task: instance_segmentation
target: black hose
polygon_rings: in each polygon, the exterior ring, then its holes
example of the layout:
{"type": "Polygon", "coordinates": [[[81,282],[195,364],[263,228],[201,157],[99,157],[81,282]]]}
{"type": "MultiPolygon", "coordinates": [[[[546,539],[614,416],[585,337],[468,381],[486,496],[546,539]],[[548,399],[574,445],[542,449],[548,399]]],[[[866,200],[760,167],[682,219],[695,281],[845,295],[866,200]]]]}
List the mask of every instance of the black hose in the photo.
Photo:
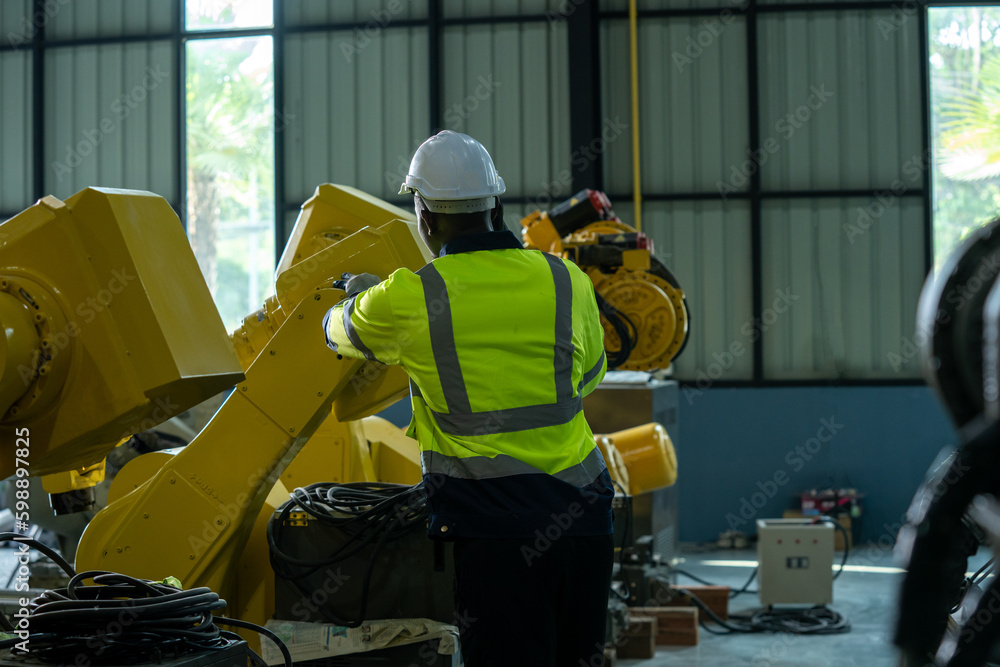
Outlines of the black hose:
{"type": "MultiPolygon", "coordinates": [[[[77,572],[60,556],[43,544],[18,533],[0,533],[0,542],[16,541],[37,549],[58,564],[71,577],[66,587],[46,591],[29,602],[26,616],[17,613],[18,625],[27,631],[31,657],[42,661],[63,664],[78,664],[81,657],[89,664],[123,664],[174,659],[192,652],[225,649],[243,641],[237,634],[219,629],[215,624],[217,620],[253,630],[275,641],[284,656],[286,667],[292,667],[292,660],[287,648],[273,633],[254,624],[215,617],[212,612],[226,608],[226,602],[207,587],[182,590],[163,582],[148,581],[117,573],[102,571],[77,572]]],[[[0,648],[13,648],[25,641],[24,635],[0,641],[0,648]]]]}

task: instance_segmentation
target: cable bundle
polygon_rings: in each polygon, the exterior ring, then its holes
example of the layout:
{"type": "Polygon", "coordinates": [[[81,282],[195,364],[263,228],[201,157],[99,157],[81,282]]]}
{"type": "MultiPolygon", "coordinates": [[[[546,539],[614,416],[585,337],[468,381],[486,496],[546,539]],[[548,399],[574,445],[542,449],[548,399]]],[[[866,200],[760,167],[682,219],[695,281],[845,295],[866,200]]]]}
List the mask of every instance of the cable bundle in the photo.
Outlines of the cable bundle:
{"type": "Polygon", "coordinates": [[[82,654],[95,664],[121,663],[140,658],[171,659],[192,651],[228,648],[239,637],[219,629],[213,622],[212,610],[224,609],[227,604],[208,588],[181,590],[167,584],[145,581],[124,575],[98,571],[88,571],[73,576],[66,588],[47,591],[32,601],[29,607],[29,626],[32,632],[50,635],[51,639],[33,639],[30,644],[32,656],[47,662],[72,662],[82,654]],[[83,583],[93,579],[93,586],[83,583]]]}
{"type": "MultiPolygon", "coordinates": [[[[51,558],[72,578],[65,588],[47,591],[32,600],[28,607],[27,626],[30,630],[30,656],[42,661],[63,664],[76,664],[79,655],[85,656],[91,664],[124,664],[172,659],[194,652],[226,649],[243,640],[237,634],[220,629],[216,623],[253,629],[274,641],[282,652],[288,667],[293,663],[284,644],[270,631],[247,622],[214,616],[212,612],[226,607],[226,602],[208,587],[183,590],[162,582],[155,582],[106,571],[88,571],[77,574],[63,558],[44,545],[14,533],[0,533],[0,541],[16,541],[33,547],[51,558]]],[[[15,638],[0,641],[0,648],[11,648],[24,639],[15,638]]],[[[0,614],[0,622],[7,630],[13,630],[13,624],[0,614]]]]}
{"type": "Polygon", "coordinates": [[[637,330],[630,318],[607,301],[595,290],[594,294],[601,314],[607,319],[619,337],[621,345],[617,352],[607,352],[607,364],[609,369],[617,368],[626,362],[637,342],[637,330]]]}
{"type": "MultiPolygon", "coordinates": [[[[362,482],[341,484],[324,482],[291,491],[290,498],[278,511],[278,515],[268,523],[267,532],[272,567],[278,575],[293,582],[303,595],[309,595],[298,581],[321,569],[343,562],[374,544],[363,583],[360,610],[354,619],[330,617],[331,621],[346,627],[359,627],[365,619],[370,585],[376,559],[384,545],[407,536],[417,527],[425,527],[428,518],[427,497],[423,482],[413,486],[362,482]],[[321,560],[310,561],[298,558],[281,550],[282,532],[292,512],[297,510],[304,511],[314,519],[327,526],[338,529],[347,537],[343,545],[321,560]]],[[[324,614],[330,616],[328,609],[324,614]]]]}
{"type": "MultiPolygon", "coordinates": [[[[704,616],[699,616],[699,623],[707,631],[714,634],[750,633],[761,632],[778,632],[800,634],[834,634],[850,632],[851,626],[847,618],[838,612],[822,605],[806,609],[762,609],[749,616],[732,616],[730,621],[723,620],[690,591],[682,588],[674,588],[679,593],[688,596],[692,604],[696,606],[713,621],[725,629],[719,630],[709,625],[704,616]]],[[[834,581],[843,573],[849,556],[849,536],[845,528],[837,521],[826,515],[813,519],[810,525],[818,523],[828,523],[843,534],[845,548],[838,570],[833,576],[834,581]]],[[[748,588],[759,572],[759,568],[755,568],[743,586],[730,594],[730,599],[749,591],[748,588]]],[[[678,568],[673,568],[674,572],[706,585],[715,585],[678,568]]],[[[662,578],[665,583],[670,584],[669,580],[662,578]]]]}

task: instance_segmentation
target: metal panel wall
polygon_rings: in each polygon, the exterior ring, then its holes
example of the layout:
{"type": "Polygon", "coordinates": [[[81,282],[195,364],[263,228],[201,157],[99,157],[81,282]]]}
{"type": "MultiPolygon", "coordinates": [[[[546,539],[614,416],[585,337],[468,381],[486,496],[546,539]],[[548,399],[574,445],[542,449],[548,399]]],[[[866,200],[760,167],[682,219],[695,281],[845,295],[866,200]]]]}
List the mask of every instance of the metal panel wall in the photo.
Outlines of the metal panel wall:
{"type": "Polygon", "coordinates": [[[538,15],[545,14],[553,21],[559,21],[560,12],[564,15],[574,10],[579,2],[572,0],[442,0],[442,14],[444,18],[471,18],[519,15],[538,15]]]}
{"type": "Polygon", "coordinates": [[[896,178],[918,188],[922,186],[922,174],[906,172],[907,160],[921,158],[920,59],[918,23],[914,18],[889,31],[891,11],[829,11],[812,13],[793,12],[760,17],[760,101],[761,145],[774,147],[762,169],[762,185],[765,190],[834,189],[863,189],[888,187],[896,178]]]}
{"type": "Polygon", "coordinates": [[[924,276],[923,208],[919,199],[902,197],[831,199],[801,199],[766,202],[763,211],[763,305],[765,377],[772,379],[910,378],[919,376],[919,366],[912,347],[915,331],[916,306],[924,276]]]}
{"type": "Polygon", "coordinates": [[[427,0],[340,0],[324,2],[313,0],[284,0],[286,25],[292,26],[338,23],[361,23],[368,32],[372,33],[390,26],[392,22],[398,19],[407,20],[427,18],[427,0]]]}
{"type": "Polygon", "coordinates": [[[545,208],[571,194],[572,179],[569,134],[568,48],[565,23],[533,22],[447,27],[443,36],[443,81],[442,108],[444,128],[467,133],[481,141],[490,152],[507,188],[508,197],[528,197],[530,208],[545,208]]]}
{"type": "MultiPolygon", "coordinates": [[[[643,192],[668,193],[716,192],[738,164],[745,160],[748,145],[747,70],[734,64],[746,61],[746,28],[744,19],[731,16],[725,19],[710,17],[649,18],[641,20],[638,31],[641,158],[643,192]]],[[[605,189],[613,193],[631,193],[632,181],[631,106],[628,21],[608,19],[602,23],[602,109],[605,128],[621,128],[610,143],[604,160],[605,189]]],[[[746,178],[733,189],[746,190],[746,178]]]]}
{"type": "MultiPolygon", "coordinates": [[[[720,13],[724,10],[736,10],[749,4],[749,0],[638,0],[637,7],[639,11],[699,9],[717,9],[720,13]]],[[[627,11],[629,7],[629,0],[600,0],[601,11],[627,11]]]]}
{"type": "MultiPolygon", "coordinates": [[[[644,205],[643,229],[654,241],[655,252],[674,273],[684,290],[690,311],[692,335],[685,350],[675,362],[675,373],[680,377],[697,381],[700,387],[718,380],[751,379],[753,372],[753,337],[755,333],[752,321],[750,270],[750,210],[747,202],[677,201],[673,202],[649,202],[644,205]]],[[[615,205],[620,217],[631,216],[631,205],[615,205]]]]}
{"type": "Polygon", "coordinates": [[[327,182],[349,185],[384,199],[395,199],[414,150],[429,134],[428,51],[426,28],[388,28],[379,32],[362,48],[357,50],[353,31],[342,31],[291,35],[286,38],[285,76],[285,108],[286,202],[297,206],[311,195],[318,184],[327,182]]]}
{"type": "Polygon", "coordinates": [[[166,35],[173,30],[179,18],[178,0],[47,0],[46,5],[46,40],[78,39],[132,35],[166,35]]]}
{"type": "Polygon", "coordinates": [[[31,63],[31,52],[25,50],[0,52],[0,142],[0,219],[25,208],[33,202],[33,186],[32,179],[33,157],[31,147],[32,128],[31,63]]]}
{"type": "Polygon", "coordinates": [[[178,167],[176,163],[178,90],[177,74],[174,70],[174,47],[170,41],[48,49],[45,55],[45,191],[62,199],[89,185],[147,190],[165,197],[179,211],[178,167]]]}
{"type": "Polygon", "coordinates": [[[39,25],[44,23],[44,15],[36,20],[31,13],[31,0],[4,0],[0,5],[0,46],[16,48],[25,44],[33,37],[39,25]]]}

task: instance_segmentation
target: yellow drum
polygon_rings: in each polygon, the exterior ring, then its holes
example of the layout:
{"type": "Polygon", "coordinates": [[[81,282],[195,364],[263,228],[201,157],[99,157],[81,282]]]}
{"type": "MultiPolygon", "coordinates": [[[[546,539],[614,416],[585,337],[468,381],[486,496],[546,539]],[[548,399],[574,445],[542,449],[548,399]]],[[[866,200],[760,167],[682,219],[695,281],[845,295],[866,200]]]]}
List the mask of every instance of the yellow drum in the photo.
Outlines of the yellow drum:
{"type": "MultiPolygon", "coordinates": [[[[628,475],[630,493],[636,495],[673,485],[677,478],[677,462],[675,449],[664,427],[655,422],[610,434],[604,437],[611,440],[611,444],[621,457],[628,475]]],[[[599,443],[602,436],[598,436],[599,443]]]]}

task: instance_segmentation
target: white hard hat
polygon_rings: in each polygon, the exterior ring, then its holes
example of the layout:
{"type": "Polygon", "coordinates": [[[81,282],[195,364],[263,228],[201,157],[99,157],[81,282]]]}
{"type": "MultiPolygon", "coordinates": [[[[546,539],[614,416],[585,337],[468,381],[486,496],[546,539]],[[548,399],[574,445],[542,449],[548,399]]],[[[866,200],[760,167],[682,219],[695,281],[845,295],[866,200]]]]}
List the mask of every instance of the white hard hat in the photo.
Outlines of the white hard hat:
{"type": "Polygon", "coordinates": [[[416,192],[431,211],[451,213],[491,210],[496,204],[496,196],[505,193],[505,183],[498,174],[490,155],[482,144],[468,135],[448,130],[444,130],[426,140],[417,149],[411,161],[408,172],[398,194],[416,192]]]}

